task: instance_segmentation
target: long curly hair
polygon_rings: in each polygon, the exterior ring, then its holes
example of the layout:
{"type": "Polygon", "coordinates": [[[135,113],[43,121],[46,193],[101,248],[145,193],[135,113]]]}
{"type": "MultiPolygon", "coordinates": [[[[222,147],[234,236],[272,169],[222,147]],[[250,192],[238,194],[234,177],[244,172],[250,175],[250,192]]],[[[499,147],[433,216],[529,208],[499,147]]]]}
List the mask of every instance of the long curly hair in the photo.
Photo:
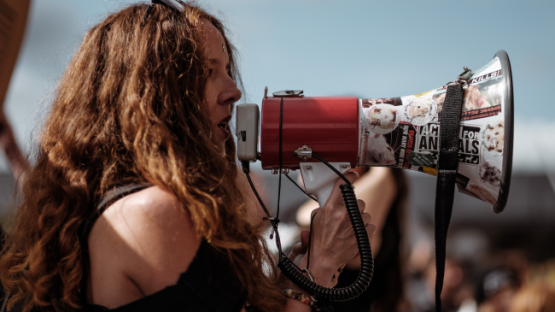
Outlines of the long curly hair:
{"type": "Polygon", "coordinates": [[[0,262],[1,281],[11,296],[9,307],[19,302],[24,302],[24,311],[67,311],[81,308],[88,261],[87,247],[78,237],[95,203],[109,190],[129,183],[146,182],[163,188],[174,194],[189,211],[196,231],[214,247],[227,253],[247,293],[248,303],[264,311],[280,310],[285,304],[285,298],[281,296],[274,280],[263,273],[263,263],[269,260],[267,249],[260,239],[261,228],[248,224],[244,196],[236,184],[237,166],[235,159],[235,145],[232,139],[227,140],[225,156],[219,151],[211,127],[209,112],[204,104],[204,91],[208,73],[201,47],[200,22],[207,19],[224,35],[230,60],[230,74],[236,82],[240,83],[233,47],[225,36],[225,29],[220,21],[194,4],[187,3],[185,12],[178,12],[162,5],[155,5],[148,19],[144,20],[145,4],[134,5],[109,16],[89,31],[60,81],[51,110],[40,134],[35,163],[22,189],[23,200],[17,211],[14,230],[8,235],[0,262]]]}

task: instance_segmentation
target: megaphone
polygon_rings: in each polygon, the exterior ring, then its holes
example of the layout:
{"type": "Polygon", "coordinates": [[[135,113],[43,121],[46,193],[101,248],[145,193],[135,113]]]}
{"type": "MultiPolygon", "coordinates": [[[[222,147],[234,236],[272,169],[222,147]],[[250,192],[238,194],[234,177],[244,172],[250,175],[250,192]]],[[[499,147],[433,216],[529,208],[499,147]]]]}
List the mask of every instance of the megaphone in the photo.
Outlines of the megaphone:
{"type": "Polygon", "coordinates": [[[433,90],[414,95],[390,98],[322,97],[305,97],[300,89],[275,92],[270,98],[266,90],[262,103],[262,113],[260,125],[260,153],[258,149],[259,109],[256,104],[238,104],[236,117],[237,153],[247,177],[276,234],[276,245],[279,251],[279,267],[286,277],[306,291],[325,301],[340,301],[353,299],[364,291],[370,283],[373,270],[373,263],[368,236],[361,218],[353,188],[343,174],[356,166],[386,166],[414,170],[438,176],[435,213],[436,267],[436,310],[441,312],[441,294],[445,264],[446,238],[452,208],[454,184],[458,186],[460,192],[473,196],[492,205],[494,211],[500,213],[506,205],[509,190],[512,164],[513,122],[513,99],[511,69],[507,53],[501,50],[483,67],[473,72],[467,68],[454,82],[433,90]],[[261,160],[262,168],[280,174],[300,169],[307,193],[315,194],[320,205],[324,205],[331,193],[338,176],[346,182],[340,186],[359,249],[361,268],[357,279],[349,288],[329,289],[316,284],[306,268],[302,270],[282,253],[277,226],[279,219],[279,199],[276,217],[272,218],[259,196],[249,176],[248,162],[261,160]],[[445,130],[440,132],[440,124],[445,130]]]}
{"type": "MultiPolygon", "coordinates": [[[[237,156],[242,161],[252,161],[261,160],[262,168],[278,174],[280,166],[284,172],[300,169],[307,193],[315,194],[321,206],[327,199],[338,176],[323,164],[310,156],[314,151],[342,173],[358,166],[384,166],[407,169],[436,175],[439,133],[439,122],[446,94],[446,86],[419,94],[388,98],[324,97],[305,97],[302,90],[289,90],[276,92],[270,97],[266,92],[262,101],[262,113],[260,125],[260,152],[258,152],[258,128],[259,113],[257,104],[242,104],[237,106],[237,156]]],[[[504,210],[509,192],[512,163],[513,135],[513,93],[510,61],[506,52],[501,50],[495,54],[494,58],[480,69],[473,71],[466,69],[460,77],[465,77],[464,100],[461,116],[458,157],[459,163],[457,182],[459,192],[475,197],[490,204],[497,213],[504,210]]]]}

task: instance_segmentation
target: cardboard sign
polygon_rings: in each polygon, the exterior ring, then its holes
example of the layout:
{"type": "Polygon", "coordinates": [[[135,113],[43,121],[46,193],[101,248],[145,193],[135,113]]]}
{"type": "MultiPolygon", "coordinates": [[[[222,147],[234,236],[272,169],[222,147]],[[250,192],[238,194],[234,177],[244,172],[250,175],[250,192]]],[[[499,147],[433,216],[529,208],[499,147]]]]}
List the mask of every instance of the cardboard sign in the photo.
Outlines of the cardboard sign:
{"type": "Polygon", "coordinates": [[[0,109],[3,109],[3,105],[10,81],[17,59],[24,36],[25,32],[30,4],[31,0],[0,0],[0,109]]]}

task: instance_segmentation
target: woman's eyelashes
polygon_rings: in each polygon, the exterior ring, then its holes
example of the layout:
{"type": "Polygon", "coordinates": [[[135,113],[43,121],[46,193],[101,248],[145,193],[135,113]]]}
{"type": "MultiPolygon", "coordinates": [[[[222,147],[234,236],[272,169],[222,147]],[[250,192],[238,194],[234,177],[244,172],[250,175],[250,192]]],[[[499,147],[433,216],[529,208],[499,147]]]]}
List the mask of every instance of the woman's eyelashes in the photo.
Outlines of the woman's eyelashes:
{"type": "Polygon", "coordinates": [[[224,73],[224,71],[226,76],[232,77],[232,75],[231,71],[229,67],[225,68],[226,69],[222,68],[223,69],[215,68],[209,68],[208,71],[208,76],[210,77],[214,76],[217,72],[224,73]]]}

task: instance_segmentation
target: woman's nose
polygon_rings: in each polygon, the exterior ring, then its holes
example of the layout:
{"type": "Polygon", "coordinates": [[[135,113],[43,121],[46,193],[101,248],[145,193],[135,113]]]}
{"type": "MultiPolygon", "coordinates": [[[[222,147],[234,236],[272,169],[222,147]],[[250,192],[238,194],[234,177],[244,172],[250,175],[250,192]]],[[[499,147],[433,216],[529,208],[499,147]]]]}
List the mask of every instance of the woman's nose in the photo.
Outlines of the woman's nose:
{"type": "Polygon", "coordinates": [[[221,92],[218,98],[218,103],[224,105],[231,105],[238,101],[241,97],[242,96],[242,92],[237,88],[237,86],[231,77],[230,76],[227,80],[226,78],[226,83],[223,92],[221,92]]]}

